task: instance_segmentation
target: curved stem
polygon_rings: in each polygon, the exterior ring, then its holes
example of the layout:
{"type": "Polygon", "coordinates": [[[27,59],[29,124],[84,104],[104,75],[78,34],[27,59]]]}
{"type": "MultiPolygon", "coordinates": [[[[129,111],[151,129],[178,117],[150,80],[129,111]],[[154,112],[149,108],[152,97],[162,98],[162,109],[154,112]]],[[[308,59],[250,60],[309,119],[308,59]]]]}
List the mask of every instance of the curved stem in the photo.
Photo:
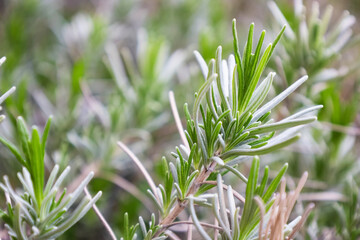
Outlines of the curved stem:
{"type": "Polygon", "coordinates": [[[169,98],[170,104],[174,118],[176,125],[178,129],[179,134],[184,145],[185,146],[186,146],[189,151],[190,149],[189,144],[186,138],[183,127],[181,121],[176,105],[175,97],[173,91],[170,91],[169,94],[169,98]]]}
{"type": "Polygon", "coordinates": [[[123,189],[124,190],[129,193],[145,205],[145,206],[150,212],[154,211],[154,206],[153,208],[152,202],[149,201],[147,196],[142,193],[135,185],[124,178],[115,174],[109,172],[103,173],[105,172],[100,172],[94,176],[97,178],[100,178],[108,181],[123,189]]]}
{"type": "Polygon", "coordinates": [[[144,166],[141,162],[131,150],[124,144],[120,141],[117,142],[117,143],[120,148],[130,157],[142,173],[144,176],[154,194],[157,200],[160,201],[159,199],[160,199],[158,195],[156,190],[156,186],[153,180],[148,172],[144,166]]]}
{"type": "MultiPolygon", "coordinates": [[[[97,207],[96,204],[93,204],[92,208],[93,208],[96,214],[99,218],[102,223],[105,227],[109,234],[113,240],[117,240],[117,238],[114,233],[112,229],[100,211],[97,207]]],[[[84,191],[88,197],[92,198],[92,197],[89,192],[86,186],[84,189],[84,191]]]]}

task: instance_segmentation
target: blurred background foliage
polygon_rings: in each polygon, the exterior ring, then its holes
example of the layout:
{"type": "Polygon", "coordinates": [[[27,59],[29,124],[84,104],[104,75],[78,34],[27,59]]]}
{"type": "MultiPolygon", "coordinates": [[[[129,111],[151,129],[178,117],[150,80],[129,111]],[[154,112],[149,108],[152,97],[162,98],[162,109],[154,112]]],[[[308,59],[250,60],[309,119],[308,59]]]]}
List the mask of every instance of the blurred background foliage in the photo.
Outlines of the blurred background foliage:
{"type": "MultiPolygon", "coordinates": [[[[19,141],[15,135],[16,117],[23,116],[29,124],[44,126],[49,115],[54,115],[52,128],[47,147],[46,166],[49,171],[55,163],[63,167],[68,164],[72,166],[75,182],[92,169],[96,174],[90,185],[91,192],[102,190],[104,194],[97,204],[116,232],[121,234],[124,213],[128,211],[130,223],[135,223],[139,215],[150,218],[149,208],[153,208],[146,193],[147,185],[130,161],[116,146],[116,141],[121,140],[134,151],[154,177],[161,178],[160,160],[162,155],[168,155],[179,139],[169,106],[168,91],[174,90],[181,116],[183,116],[182,105],[193,98],[193,93],[202,83],[199,69],[191,52],[197,48],[207,62],[212,58],[220,43],[226,56],[231,51],[232,43],[230,22],[232,18],[237,18],[239,36],[247,34],[246,28],[252,21],[257,25],[256,29],[269,29],[265,41],[274,37],[281,26],[268,7],[268,1],[170,0],[78,0],[0,0],[0,55],[8,57],[0,71],[0,89],[2,93],[12,86],[17,86],[17,92],[2,105],[7,118],[0,127],[1,133],[14,142],[19,141]]],[[[315,23],[321,22],[327,5],[333,4],[333,15],[329,21],[329,30],[324,29],[323,36],[334,27],[346,8],[356,19],[360,18],[360,5],[357,0],[319,2],[320,18],[316,19],[313,1],[305,1],[307,12],[299,15],[292,1],[275,1],[297,38],[285,37],[275,52],[274,62],[270,64],[277,75],[273,94],[284,89],[301,75],[307,73],[310,77],[298,95],[291,97],[296,101],[283,103],[280,107],[280,115],[292,112],[300,105],[324,104],[324,108],[319,112],[319,122],[305,132],[301,140],[293,146],[263,159],[269,165],[280,166],[284,161],[289,162],[288,179],[300,177],[303,171],[309,171],[309,182],[304,191],[314,194],[303,196],[304,202],[316,200],[317,206],[299,239],[334,239],[329,237],[344,239],[356,239],[360,234],[353,229],[360,227],[359,206],[359,147],[360,125],[359,109],[360,53],[359,39],[360,25],[357,19],[348,28],[352,30],[347,42],[326,58],[319,57],[345,34],[341,31],[328,40],[320,35],[318,43],[314,39],[315,23]],[[283,65],[279,65],[276,58],[282,59],[283,65]],[[308,35],[303,34],[306,28],[308,35]]],[[[94,214],[90,213],[62,237],[62,239],[105,239],[106,233],[94,214]]],[[[14,183],[19,166],[8,151],[1,145],[0,175],[8,174],[14,183]]],[[[249,165],[241,167],[244,172],[249,171],[249,165]]],[[[1,195],[0,205],[5,204],[1,195]]],[[[261,32],[255,32],[256,39],[261,32]]]]}

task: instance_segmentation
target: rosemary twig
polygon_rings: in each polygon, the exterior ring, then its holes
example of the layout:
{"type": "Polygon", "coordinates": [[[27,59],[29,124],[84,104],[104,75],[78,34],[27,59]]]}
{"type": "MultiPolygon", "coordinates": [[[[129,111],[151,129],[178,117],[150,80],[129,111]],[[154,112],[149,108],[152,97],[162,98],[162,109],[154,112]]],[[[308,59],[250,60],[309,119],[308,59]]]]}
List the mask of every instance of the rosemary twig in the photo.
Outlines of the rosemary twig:
{"type": "Polygon", "coordinates": [[[159,197],[157,195],[156,187],[150,175],[145,168],[141,162],[129,148],[121,142],[119,140],[117,143],[120,148],[131,158],[140,170],[144,176],[153,192],[158,200],[159,200],[159,197]]]}

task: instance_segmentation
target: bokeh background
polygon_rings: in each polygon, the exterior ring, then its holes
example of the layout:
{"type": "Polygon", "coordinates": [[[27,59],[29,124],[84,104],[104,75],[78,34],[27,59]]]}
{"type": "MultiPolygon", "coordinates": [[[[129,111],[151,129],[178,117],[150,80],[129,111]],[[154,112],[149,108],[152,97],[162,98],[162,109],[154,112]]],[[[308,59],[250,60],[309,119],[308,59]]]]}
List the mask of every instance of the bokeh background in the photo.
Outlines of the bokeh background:
{"type": "MultiPolygon", "coordinates": [[[[116,147],[116,141],[120,140],[128,145],[142,161],[155,178],[160,181],[160,156],[168,155],[180,141],[169,107],[168,90],[174,90],[181,117],[184,102],[192,104],[194,93],[203,82],[192,52],[197,49],[207,61],[214,57],[217,46],[222,44],[225,56],[232,53],[231,19],[236,18],[241,46],[245,41],[249,24],[254,21],[256,37],[266,28],[268,42],[277,33],[279,26],[270,11],[265,0],[196,0],[95,0],[91,1],[79,0],[0,0],[0,56],[6,56],[7,60],[0,69],[0,92],[4,92],[12,86],[17,86],[16,93],[3,104],[3,111],[7,118],[0,127],[0,134],[16,143],[15,126],[17,116],[23,116],[29,124],[43,127],[49,115],[54,115],[53,123],[47,147],[46,165],[50,170],[56,162],[63,168],[70,164],[72,171],[67,183],[75,184],[90,171],[95,171],[95,178],[89,187],[92,192],[102,190],[104,194],[97,204],[117,234],[121,235],[124,213],[128,211],[131,223],[136,223],[139,214],[148,220],[153,207],[146,194],[147,184],[128,158],[116,147]]],[[[357,69],[360,58],[359,37],[360,25],[358,19],[351,27],[354,41],[345,48],[326,66],[337,69],[352,68],[349,72],[327,82],[313,83],[303,87],[302,92],[308,101],[323,104],[324,108],[319,114],[319,122],[306,131],[301,141],[290,148],[263,158],[263,164],[272,164],[274,169],[284,162],[289,162],[288,178],[296,181],[303,171],[310,171],[310,180],[305,192],[326,194],[310,195],[317,205],[299,239],[345,239],[343,231],[350,231],[360,225],[358,202],[343,201],[332,197],[330,193],[338,193],[346,197],[358,195],[360,118],[359,113],[359,89],[360,73],[357,69]],[[349,216],[352,210],[356,216],[349,216]]],[[[107,239],[107,233],[91,210],[83,219],[60,239],[107,239]]],[[[330,26],[347,10],[360,20],[360,0],[327,1],[321,0],[319,9],[322,14],[327,4],[335,6],[330,26]]],[[[292,76],[279,72],[273,93],[284,89],[284,81],[294,81],[297,76],[293,58],[284,58],[280,48],[269,70],[279,71],[276,58],[289,65],[292,76]]],[[[0,146],[0,176],[9,175],[14,185],[18,184],[16,173],[21,168],[4,146],[0,146]]],[[[293,1],[275,1],[290,20],[293,7],[293,1]]],[[[278,115],[295,109],[296,104],[284,103],[278,115]]],[[[310,0],[303,3],[310,9],[314,1],[310,0]]],[[[245,163],[241,168],[246,175],[249,167],[245,163]]],[[[0,206],[5,205],[4,196],[0,196],[0,206]]]]}

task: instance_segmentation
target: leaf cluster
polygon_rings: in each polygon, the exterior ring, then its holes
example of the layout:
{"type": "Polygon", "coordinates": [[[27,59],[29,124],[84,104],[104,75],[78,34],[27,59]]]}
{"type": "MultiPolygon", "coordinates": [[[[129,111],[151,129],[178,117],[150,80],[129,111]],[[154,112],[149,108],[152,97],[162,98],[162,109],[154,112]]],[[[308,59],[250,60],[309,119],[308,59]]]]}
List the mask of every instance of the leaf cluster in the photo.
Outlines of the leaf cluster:
{"type": "MultiPolygon", "coordinates": [[[[164,157],[163,162],[165,185],[148,191],[158,209],[162,218],[158,226],[167,226],[175,221],[178,214],[189,204],[192,220],[203,237],[210,239],[203,229],[196,215],[195,204],[199,204],[213,209],[214,216],[219,222],[222,234],[230,239],[236,238],[248,239],[261,219],[260,212],[253,197],[259,196],[266,206],[266,212],[271,208],[271,198],[285,172],[287,165],[282,168],[275,179],[268,186],[268,168],[265,169],[264,177],[258,186],[259,160],[256,156],[248,179],[236,169],[237,164],[254,156],[269,153],[286,146],[290,144],[300,137],[296,133],[301,127],[314,121],[316,117],[310,115],[323,106],[315,106],[306,108],[277,122],[269,118],[271,111],[283,100],[294,91],[306,80],[307,76],[303,77],[281,93],[264,103],[272,84],[274,73],[270,73],[264,80],[259,81],[274,49],[285,29],[284,27],[275,40],[262,52],[262,46],[265,32],[263,32],[253,54],[253,39],[254,25],[250,26],[248,41],[245,45],[242,58],[240,54],[237,39],[235,19],[233,26],[235,56],[230,56],[228,61],[222,59],[222,48],[218,48],[215,58],[207,65],[199,53],[194,52],[206,81],[195,95],[195,102],[191,114],[186,103],[184,107],[186,120],[185,142],[172,154],[176,162],[167,162],[164,157]],[[223,193],[221,175],[229,172],[234,174],[241,180],[246,183],[246,198],[240,221],[237,220],[239,211],[234,215],[235,207],[233,197],[229,203],[232,210],[233,221],[231,229],[226,216],[227,208],[222,197],[223,193]],[[207,192],[215,185],[209,183],[217,179],[218,196],[207,192]],[[207,202],[206,198],[213,198],[212,204],[207,202]]],[[[158,228],[155,237],[164,236],[164,228],[158,228]]],[[[145,236],[150,233],[143,230],[145,236]]],[[[150,181],[150,186],[154,183],[150,181]]]]}
{"type": "Polygon", "coordinates": [[[84,189],[93,177],[92,172],[80,183],[72,193],[68,194],[65,189],[62,190],[61,186],[70,171],[70,167],[68,167],[61,173],[59,173],[59,166],[55,165],[46,182],[45,179],[45,169],[44,164],[46,140],[48,136],[51,122],[51,116],[45,127],[41,138],[37,128],[33,126],[31,135],[28,131],[24,120],[19,116],[17,123],[18,134],[21,144],[21,151],[14,144],[0,136],[0,142],[4,144],[14,155],[23,168],[18,174],[18,178],[22,185],[23,191],[19,192],[15,191],[11,185],[7,176],[4,176],[4,183],[0,183],[0,187],[5,194],[7,201],[7,212],[1,210],[1,217],[5,223],[10,236],[15,239],[54,239],[61,235],[84,216],[100,197],[102,193],[98,192],[93,198],[87,196],[74,208],[76,202],[81,196],[84,189]]]}

